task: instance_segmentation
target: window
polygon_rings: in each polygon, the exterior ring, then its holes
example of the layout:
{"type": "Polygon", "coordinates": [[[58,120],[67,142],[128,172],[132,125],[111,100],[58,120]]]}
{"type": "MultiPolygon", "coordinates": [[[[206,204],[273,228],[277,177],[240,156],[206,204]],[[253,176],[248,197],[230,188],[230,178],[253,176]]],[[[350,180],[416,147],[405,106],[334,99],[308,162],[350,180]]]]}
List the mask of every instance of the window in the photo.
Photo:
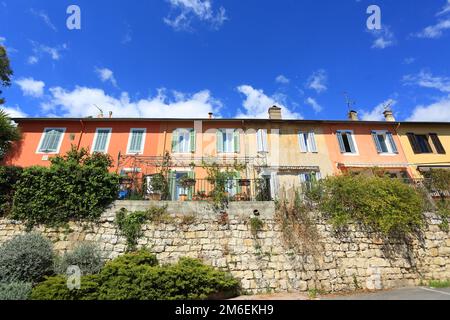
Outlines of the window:
{"type": "Polygon", "coordinates": [[[195,152],[195,130],[193,129],[175,129],[172,135],[172,152],[175,153],[186,153],[195,152]]]}
{"type": "Polygon", "coordinates": [[[101,153],[107,153],[108,148],[111,135],[112,129],[108,128],[98,128],[95,135],[94,140],[92,151],[92,153],[96,152],[101,153]]]}
{"type": "Polygon", "coordinates": [[[392,133],[385,131],[373,131],[372,134],[375,145],[378,153],[383,154],[394,154],[398,153],[398,150],[393,137],[392,133]]]}
{"type": "Polygon", "coordinates": [[[217,152],[220,153],[239,153],[240,151],[240,144],[239,133],[237,130],[233,129],[220,129],[217,133],[217,152]]]}
{"type": "Polygon", "coordinates": [[[346,130],[342,130],[344,131],[339,131],[337,132],[337,136],[340,148],[341,153],[357,154],[356,144],[354,140],[353,133],[352,131],[346,130]]]}
{"type": "Polygon", "coordinates": [[[299,175],[300,181],[300,182],[305,189],[306,190],[310,191],[314,183],[320,180],[321,180],[321,173],[319,172],[310,172],[308,173],[302,173],[299,175]]]}
{"type": "Polygon", "coordinates": [[[301,152],[305,153],[309,152],[313,153],[317,153],[317,149],[314,132],[299,132],[299,140],[300,148],[301,152]]]}
{"type": "Polygon", "coordinates": [[[267,132],[267,129],[259,129],[257,132],[257,142],[258,152],[263,153],[268,152],[267,132]]]}
{"type": "Polygon", "coordinates": [[[414,153],[417,154],[425,154],[429,153],[446,154],[446,152],[437,134],[435,133],[425,134],[421,134],[407,133],[407,135],[414,153]]]}
{"type": "Polygon", "coordinates": [[[41,139],[38,149],[38,153],[51,153],[55,154],[59,153],[59,151],[62,141],[63,136],[65,132],[65,128],[46,128],[41,139]]]}
{"type": "Polygon", "coordinates": [[[146,129],[131,129],[130,134],[127,150],[127,154],[142,154],[144,150],[145,139],[146,129]]]}

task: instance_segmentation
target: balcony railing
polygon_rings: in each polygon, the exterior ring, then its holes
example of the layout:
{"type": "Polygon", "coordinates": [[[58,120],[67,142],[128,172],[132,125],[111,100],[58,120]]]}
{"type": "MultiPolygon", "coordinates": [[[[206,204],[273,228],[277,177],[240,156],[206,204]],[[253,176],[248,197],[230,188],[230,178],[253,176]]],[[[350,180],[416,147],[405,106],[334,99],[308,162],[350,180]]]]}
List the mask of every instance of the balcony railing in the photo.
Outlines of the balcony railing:
{"type": "Polygon", "coordinates": [[[270,179],[231,179],[224,181],[212,181],[208,179],[193,179],[187,183],[175,178],[167,179],[168,190],[165,192],[158,192],[154,191],[146,178],[139,181],[128,179],[123,179],[121,183],[121,190],[119,194],[119,199],[133,199],[179,201],[211,201],[218,193],[228,201],[269,201],[273,200],[270,184],[270,179]]]}

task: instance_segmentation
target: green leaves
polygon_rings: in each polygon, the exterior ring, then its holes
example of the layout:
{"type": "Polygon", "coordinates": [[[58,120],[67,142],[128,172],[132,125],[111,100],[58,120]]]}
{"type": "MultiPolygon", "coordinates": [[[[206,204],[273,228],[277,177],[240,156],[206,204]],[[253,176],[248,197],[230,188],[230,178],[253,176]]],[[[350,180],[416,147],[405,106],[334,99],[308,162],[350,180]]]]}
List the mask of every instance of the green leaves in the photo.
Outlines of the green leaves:
{"type": "Polygon", "coordinates": [[[66,223],[71,220],[94,220],[100,217],[103,211],[116,199],[119,185],[119,177],[107,171],[112,162],[109,156],[100,154],[89,155],[87,151],[83,149],[78,152],[74,147],[65,157],[58,156],[52,159],[50,168],[38,167],[31,167],[24,170],[15,186],[16,191],[14,197],[14,201],[12,213],[12,218],[26,222],[29,227],[39,224],[44,224],[52,226],[58,226],[66,223]]]}
{"type": "Polygon", "coordinates": [[[398,180],[385,177],[354,175],[345,175],[325,179],[321,185],[322,191],[318,199],[321,210],[330,218],[333,225],[338,228],[343,227],[349,223],[358,223],[373,231],[380,232],[386,235],[411,233],[424,225],[423,208],[423,201],[418,192],[411,187],[398,180]]]}
{"type": "MultiPolygon", "coordinates": [[[[21,135],[20,131],[17,126],[15,126],[9,117],[4,111],[0,109],[0,161],[3,159],[11,148],[13,142],[19,141],[21,139],[21,135]]],[[[1,101],[0,104],[1,106],[1,101]]]]}

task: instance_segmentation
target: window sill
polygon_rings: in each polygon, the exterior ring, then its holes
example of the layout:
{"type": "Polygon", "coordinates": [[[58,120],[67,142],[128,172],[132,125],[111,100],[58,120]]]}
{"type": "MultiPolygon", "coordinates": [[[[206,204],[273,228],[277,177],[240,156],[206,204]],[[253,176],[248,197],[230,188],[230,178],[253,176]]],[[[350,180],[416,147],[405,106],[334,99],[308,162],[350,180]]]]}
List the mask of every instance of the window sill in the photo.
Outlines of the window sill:
{"type": "Polygon", "coordinates": [[[36,154],[41,155],[55,155],[59,154],[59,150],[58,152],[36,152],[36,154]]]}

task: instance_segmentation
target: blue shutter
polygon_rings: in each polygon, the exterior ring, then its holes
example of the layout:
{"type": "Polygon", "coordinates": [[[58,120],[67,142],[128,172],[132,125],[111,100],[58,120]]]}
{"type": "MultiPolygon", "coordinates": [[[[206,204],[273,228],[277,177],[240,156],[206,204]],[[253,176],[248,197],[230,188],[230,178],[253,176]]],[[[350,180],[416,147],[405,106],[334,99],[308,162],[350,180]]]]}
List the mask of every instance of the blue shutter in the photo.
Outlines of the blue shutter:
{"type": "Polygon", "coordinates": [[[237,130],[235,130],[233,135],[234,143],[234,152],[236,153],[240,153],[240,132],[237,130]]]}
{"type": "Polygon", "coordinates": [[[349,144],[351,151],[351,153],[356,153],[356,149],[353,139],[353,134],[351,132],[347,132],[347,136],[349,144]]]}
{"type": "Polygon", "coordinates": [[[337,136],[338,140],[341,153],[346,153],[345,146],[343,141],[342,134],[341,132],[337,132],[337,136]]]}
{"type": "Polygon", "coordinates": [[[378,139],[378,135],[377,133],[373,131],[372,134],[373,140],[374,142],[378,153],[382,153],[383,152],[382,148],[378,139]]]}
{"type": "Polygon", "coordinates": [[[217,153],[223,153],[223,144],[224,136],[223,138],[224,132],[223,134],[222,130],[218,130],[217,133],[216,137],[217,153]]]}
{"type": "Polygon", "coordinates": [[[179,134],[178,130],[174,130],[172,133],[172,153],[178,153],[179,151],[179,134]]]}
{"type": "Polygon", "coordinates": [[[63,131],[61,130],[54,129],[50,129],[45,132],[43,140],[41,145],[40,152],[56,152],[58,151],[58,147],[60,142],[63,131]]]}
{"type": "Polygon", "coordinates": [[[137,153],[142,152],[142,146],[144,131],[142,130],[135,130],[131,132],[131,139],[130,144],[129,153],[137,153]]]}
{"type": "Polygon", "coordinates": [[[93,150],[93,152],[106,152],[107,142],[110,131],[111,130],[105,129],[101,129],[97,130],[97,135],[93,150]]]}
{"type": "Polygon", "coordinates": [[[394,140],[392,133],[388,132],[386,135],[391,145],[393,153],[399,153],[398,150],[398,149],[394,140]]]}

